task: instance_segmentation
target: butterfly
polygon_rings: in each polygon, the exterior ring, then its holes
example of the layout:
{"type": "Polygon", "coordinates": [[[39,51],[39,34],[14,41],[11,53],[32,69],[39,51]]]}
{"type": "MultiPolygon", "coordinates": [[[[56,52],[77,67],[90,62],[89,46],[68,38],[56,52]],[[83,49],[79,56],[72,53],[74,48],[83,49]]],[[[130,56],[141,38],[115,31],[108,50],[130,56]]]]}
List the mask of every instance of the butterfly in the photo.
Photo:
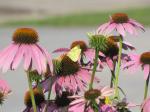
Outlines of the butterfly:
{"type": "Polygon", "coordinates": [[[76,46],[72,48],[67,54],[67,55],[72,61],[77,62],[79,58],[81,53],[81,49],[80,46],[76,46]]]}

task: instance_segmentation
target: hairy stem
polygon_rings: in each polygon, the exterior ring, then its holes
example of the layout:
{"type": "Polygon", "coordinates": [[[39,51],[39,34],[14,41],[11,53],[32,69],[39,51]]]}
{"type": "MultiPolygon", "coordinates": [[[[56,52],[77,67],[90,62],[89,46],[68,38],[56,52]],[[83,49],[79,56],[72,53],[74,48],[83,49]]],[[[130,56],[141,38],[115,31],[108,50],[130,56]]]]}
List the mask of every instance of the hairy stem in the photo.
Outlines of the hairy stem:
{"type": "Polygon", "coordinates": [[[119,48],[118,61],[116,71],[115,77],[116,75],[115,84],[115,97],[118,98],[119,96],[118,86],[119,82],[119,77],[120,69],[121,61],[122,47],[122,38],[120,38],[119,41],[119,48]]]}
{"type": "Polygon", "coordinates": [[[93,84],[96,71],[96,70],[98,63],[97,64],[99,54],[99,50],[97,48],[95,51],[95,56],[93,69],[91,79],[89,86],[89,90],[93,88],[93,84]]]}
{"type": "Polygon", "coordinates": [[[34,96],[32,85],[32,80],[31,82],[29,71],[26,72],[27,74],[28,83],[29,87],[30,93],[32,104],[32,105],[34,112],[37,112],[37,110],[34,96]]]}

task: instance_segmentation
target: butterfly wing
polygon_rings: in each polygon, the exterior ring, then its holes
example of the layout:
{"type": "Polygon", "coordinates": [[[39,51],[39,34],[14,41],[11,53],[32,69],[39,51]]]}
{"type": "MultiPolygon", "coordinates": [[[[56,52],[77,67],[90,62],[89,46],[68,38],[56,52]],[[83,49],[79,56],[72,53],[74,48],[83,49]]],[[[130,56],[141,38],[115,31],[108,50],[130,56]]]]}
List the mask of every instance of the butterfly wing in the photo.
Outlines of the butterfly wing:
{"type": "Polygon", "coordinates": [[[72,61],[77,62],[80,56],[81,52],[80,46],[76,46],[70,50],[67,54],[67,55],[72,61]]]}

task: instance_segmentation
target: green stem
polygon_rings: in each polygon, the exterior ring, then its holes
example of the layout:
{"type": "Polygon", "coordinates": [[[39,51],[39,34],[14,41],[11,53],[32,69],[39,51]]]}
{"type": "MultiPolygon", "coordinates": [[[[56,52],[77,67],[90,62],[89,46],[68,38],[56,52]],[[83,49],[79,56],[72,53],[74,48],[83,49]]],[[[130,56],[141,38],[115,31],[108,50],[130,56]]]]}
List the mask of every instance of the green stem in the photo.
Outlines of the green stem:
{"type": "Polygon", "coordinates": [[[112,71],[111,69],[111,77],[110,88],[112,88],[114,83],[115,77],[115,71],[114,70],[112,71]]]}
{"type": "Polygon", "coordinates": [[[146,81],[145,86],[144,96],[144,100],[147,98],[148,90],[149,83],[150,75],[149,75],[146,81]]]}
{"type": "Polygon", "coordinates": [[[122,38],[119,38],[119,48],[118,61],[116,71],[116,75],[115,73],[116,78],[115,83],[115,97],[118,98],[119,96],[118,85],[119,81],[119,77],[120,69],[121,61],[122,47],[122,38]]]}
{"type": "Polygon", "coordinates": [[[98,62],[99,50],[97,49],[95,49],[95,56],[93,69],[91,79],[89,86],[89,90],[93,88],[93,84],[96,71],[97,65],[98,65],[97,60],[98,62]]]}
{"type": "Polygon", "coordinates": [[[29,74],[29,71],[27,71],[27,76],[28,82],[30,93],[32,104],[32,105],[34,112],[38,112],[37,111],[35,100],[33,91],[32,84],[29,74]]]}

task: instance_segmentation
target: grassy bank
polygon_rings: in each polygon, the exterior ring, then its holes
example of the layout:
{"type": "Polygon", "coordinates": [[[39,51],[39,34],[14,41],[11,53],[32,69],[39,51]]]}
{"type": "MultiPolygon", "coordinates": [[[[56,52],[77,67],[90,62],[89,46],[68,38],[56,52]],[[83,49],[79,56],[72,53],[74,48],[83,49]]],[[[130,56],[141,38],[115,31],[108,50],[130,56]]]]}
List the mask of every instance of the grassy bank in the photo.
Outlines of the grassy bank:
{"type": "MultiPolygon", "coordinates": [[[[3,26],[14,26],[27,25],[44,26],[93,26],[98,25],[107,21],[109,16],[110,15],[116,12],[118,12],[118,10],[114,11],[102,12],[93,12],[77,14],[73,14],[61,16],[49,17],[44,18],[46,19],[36,20],[31,20],[17,21],[13,21],[7,22],[3,24],[0,25],[3,26]]],[[[124,12],[128,14],[129,16],[129,17],[133,18],[147,26],[150,26],[150,8],[142,8],[140,9],[135,9],[123,10],[119,10],[119,12],[124,12]]]]}

